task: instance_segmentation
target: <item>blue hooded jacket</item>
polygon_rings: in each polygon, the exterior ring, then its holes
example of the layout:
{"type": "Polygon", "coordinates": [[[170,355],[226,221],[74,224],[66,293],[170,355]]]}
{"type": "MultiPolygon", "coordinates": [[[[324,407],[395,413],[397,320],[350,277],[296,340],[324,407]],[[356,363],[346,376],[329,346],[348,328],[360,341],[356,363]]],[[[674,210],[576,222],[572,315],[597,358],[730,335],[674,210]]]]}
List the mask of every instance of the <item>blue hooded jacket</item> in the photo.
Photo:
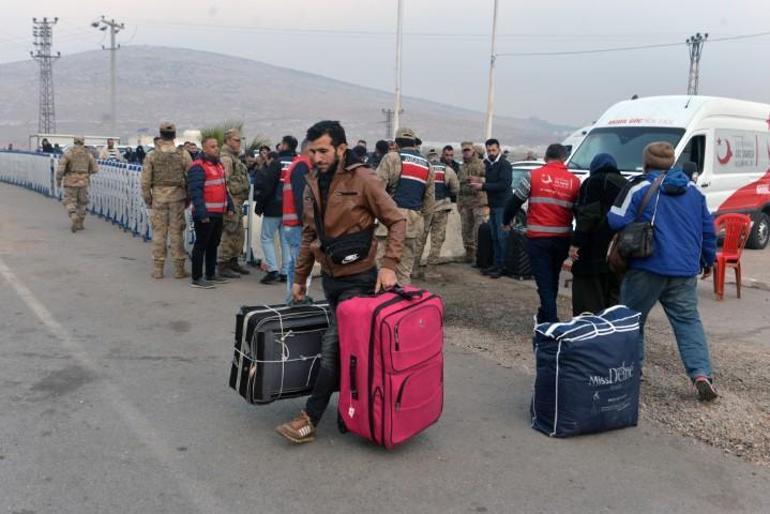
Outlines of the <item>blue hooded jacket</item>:
{"type": "MultiPolygon", "coordinates": [[[[654,254],[647,258],[630,260],[628,268],[642,270],[666,277],[690,277],[698,275],[702,266],[710,267],[714,264],[716,249],[716,239],[713,219],[708,210],[705,197],[680,169],[672,169],[667,173],[659,191],[656,213],[656,197],[651,198],[639,220],[652,220],[654,212],[654,254]]],[[[663,171],[651,170],[631,181],[621,192],[607,215],[608,222],[613,231],[619,231],[636,220],[637,209],[650,185],[663,171]]]]}

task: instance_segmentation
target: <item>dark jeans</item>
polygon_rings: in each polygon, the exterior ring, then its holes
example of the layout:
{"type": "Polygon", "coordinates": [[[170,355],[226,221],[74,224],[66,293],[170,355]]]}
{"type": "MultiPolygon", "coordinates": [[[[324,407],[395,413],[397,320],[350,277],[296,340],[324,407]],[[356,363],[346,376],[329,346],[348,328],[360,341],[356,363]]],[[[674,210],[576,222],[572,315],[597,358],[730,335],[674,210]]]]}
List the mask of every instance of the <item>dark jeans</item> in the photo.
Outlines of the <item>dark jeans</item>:
{"type": "Polygon", "coordinates": [[[505,208],[490,208],[490,215],[489,220],[491,232],[493,251],[493,265],[502,268],[505,264],[505,260],[507,253],[508,232],[503,230],[503,219],[505,208]]]}
{"type": "Polygon", "coordinates": [[[373,295],[377,277],[377,270],[373,269],[367,272],[347,277],[335,278],[323,275],[322,282],[326,298],[329,303],[331,313],[329,326],[322,339],[320,369],[312,393],[306,403],[306,411],[314,426],[318,425],[330,401],[333,392],[338,388],[339,380],[339,336],[337,324],[336,309],[340,302],[358,296],[373,295]]]}
{"type": "Polygon", "coordinates": [[[584,313],[589,312],[596,314],[607,308],[618,304],[620,293],[620,281],[616,274],[612,272],[604,272],[606,273],[584,274],[573,274],[572,291],[572,297],[573,315],[577,316],[584,313]]]}
{"type": "Polygon", "coordinates": [[[208,223],[197,221],[194,226],[196,237],[192,252],[192,280],[198,280],[202,278],[203,265],[205,259],[205,265],[206,277],[210,278],[215,275],[217,256],[217,249],[221,239],[223,223],[223,217],[211,216],[208,223]]]}
{"type": "Polygon", "coordinates": [[[547,238],[528,238],[528,251],[540,299],[540,305],[537,315],[537,323],[558,322],[557,309],[557,300],[559,284],[559,277],[562,266],[569,253],[570,237],[549,237],[547,238]]]}
{"type": "Polygon", "coordinates": [[[711,377],[712,371],[708,345],[702,323],[700,319],[697,304],[697,277],[667,277],[640,270],[630,270],[625,274],[621,287],[621,303],[641,313],[639,346],[641,359],[644,359],[644,326],[649,312],[656,303],[660,302],[673,329],[682,362],[689,377],[693,379],[699,375],[711,377]]]}

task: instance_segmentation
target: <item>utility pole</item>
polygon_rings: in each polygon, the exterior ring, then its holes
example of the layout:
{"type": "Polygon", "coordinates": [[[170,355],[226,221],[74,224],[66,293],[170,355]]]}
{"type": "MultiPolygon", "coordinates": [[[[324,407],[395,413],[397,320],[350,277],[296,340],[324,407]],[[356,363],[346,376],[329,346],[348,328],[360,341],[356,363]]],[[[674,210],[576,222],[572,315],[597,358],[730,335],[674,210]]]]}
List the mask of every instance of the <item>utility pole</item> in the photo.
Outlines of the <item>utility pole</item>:
{"type": "Polygon", "coordinates": [[[485,139],[488,139],[492,137],[492,128],[494,112],[494,73],[496,57],[496,30],[498,10],[498,0],[494,0],[492,27],[492,35],[490,61],[488,91],[488,100],[486,117],[485,122],[485,139]]]}
{"type": "Polygon", "coordinates": [[[117,22],[113,19],[107,20],[103,14],[100,20],[92,23],[92,27],[97,28],[101,31],[110,30],[110,44],[109,48],[102,46],[102,50],[110,50],[110,62],[111,84],[110,94],[111,106],[110,127],[111,125],[111,135],[115,135],[116,131],[117,116],[116,99],[116,51],[121,47],[116,42],[116,35],[125,28],[124,24],[117,22]]]}
{"type": "Polygon", "coordinates": [[[690,68],[688,82],[688,95],[698,95],[699,77],[699,65],[703,48],[704,45],[708,37],[708,33],[703,34],[697,33],[694,35],[687,39],[686,42],[688,46],[690,57],[690,68]]]}
{"type": "Polygon", "coordinates": [[[395,140],[395,131],[398,130],[400,123],[400,114],[404,111],[401,107],[401,90],[402,68],[402,52],[403,32],[402,28],[403,22],[403,0],[398,0],[397,9],[397,25],[396,58],[396,66],[395,73],[396,77],[395,94],[395,105],[392,114],[392,129],[389,137],[395,140]]]}
{"type": "Polygon", "coordinates": [[[45,17],[40,21],[33,17],[33,33],[35,50],[30,52],[31,57],[38,62],[40,67],[39,88],[39,116],[38,133],[48,134],[56,132],[55,115],[54,86],[52,68],[53,62],[61,56],[60,51],[53,55],[51,50],[53,35],[53,27],[58,21],[58,17],[50,21],[45,17]]]}

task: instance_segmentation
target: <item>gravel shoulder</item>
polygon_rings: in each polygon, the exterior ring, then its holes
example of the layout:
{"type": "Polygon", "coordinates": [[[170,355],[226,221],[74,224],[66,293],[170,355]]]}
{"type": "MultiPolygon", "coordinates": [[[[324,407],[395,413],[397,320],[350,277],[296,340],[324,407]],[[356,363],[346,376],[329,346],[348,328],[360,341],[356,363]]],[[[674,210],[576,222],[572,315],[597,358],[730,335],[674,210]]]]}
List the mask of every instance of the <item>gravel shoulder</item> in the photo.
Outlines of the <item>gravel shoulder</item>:
{"type": "MultiPolygon", "coordinates": [[[[643,419],[661,426],[664,430],[698,440],[760,466],[770,466],[770,374],[770,348],[742,338],[740,334],[708,333],[717,386],[721,397],[710,405],[697,402],[694,391],[683,370],[671,329],[665,319],[653,314],[648,321],[645,372],[645,380],[642,384],[641,413],[643,419]]],[[[467,266],[459,264],[446,264],[439,268],[440,279],[433,281],[431,288],[441,293],[446,305],[447,341],[481,354],[503,366],[535,375],[531,337],[538,300],[533,282],[522,282],[503,277],[497,280],[488,279],[467,266]]],[[[568,297],[559,297],[559,313],[565,319],[571,311],[568,297]]]]}

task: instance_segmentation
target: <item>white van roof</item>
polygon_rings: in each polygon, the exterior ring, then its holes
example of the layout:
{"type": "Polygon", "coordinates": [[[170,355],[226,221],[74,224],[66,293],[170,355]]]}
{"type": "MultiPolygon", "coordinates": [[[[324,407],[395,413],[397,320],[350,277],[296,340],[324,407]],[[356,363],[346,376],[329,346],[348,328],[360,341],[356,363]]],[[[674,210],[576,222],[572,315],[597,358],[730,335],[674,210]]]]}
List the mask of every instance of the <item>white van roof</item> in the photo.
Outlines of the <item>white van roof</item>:
{"type": "Polygon", "coordinates": [[[627,126],[687,127],[697,118],[702,119],[707,117],[723,115],[753,118],[764,116],[770,125],[770,105],[759,103],[727,98],[703,96],[671,95],[673,96],[662,96],[644,97],[633,100],[622,101],[610,107],[594,125],[594,127],[627,126]]]}

